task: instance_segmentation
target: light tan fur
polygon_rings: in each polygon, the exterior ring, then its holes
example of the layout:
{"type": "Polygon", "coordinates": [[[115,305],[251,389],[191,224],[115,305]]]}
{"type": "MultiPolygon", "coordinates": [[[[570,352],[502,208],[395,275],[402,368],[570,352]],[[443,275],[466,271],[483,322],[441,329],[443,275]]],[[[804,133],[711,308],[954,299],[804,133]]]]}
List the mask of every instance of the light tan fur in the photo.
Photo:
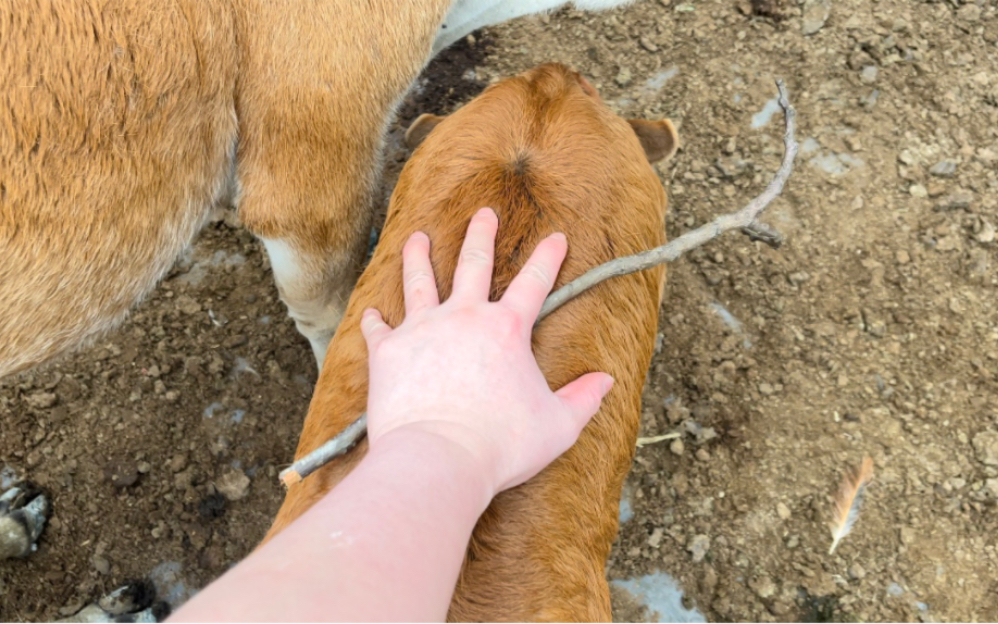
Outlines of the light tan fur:
{"type": "MultiPolygon", "coordinates": [[[[118,323],[157,283],[203,224],[214,205],[229,197],[238,202],[243,223],[266,244],[282,299],[321,364],[365,255],[386,127],[402,97],[433,52],[475,27],[564,4],[564,0],[87,0],[0,0],[0,377],[23,370],[83,343],[118,323]]],[[[580,7],[605,8],[628,0],[575,0],[580,7]]]]}
{"type": "MultiPolygon", "coordinates": [[[[609,259],[663,244],[666,194],[647,160],[673,154],[678,139],[669,121],[628,125],[601,103],[590,85],[565,67],[551,64],[501,82],[446,119],[423,117],[408,134],[412,143],[422,142],[402,173],[390,203],[388,219],[375,255],[357,285],[323,367],[296,453],[300,458],[340,432],[365,409],[368,377],[366,347],[358,326],[361,313],[366,307],[378,308],[393,327],[404,317],[401,248],[413,231],[426,231],[432,242],[431,256],[442,300],[448,296],[456,261],[469,219],[480,206],[492,206],[500,217],[492,297],[499,297],[539,241],[554,231],[566,232],[570,248],[558,279],[558,286],[609,259]]],[[[607,371],[617,382],[574,447],[528,483],[498,495],[474,531],[449,618],[460,621],[591,621],[611,618],[604,566],[617,530],[620,491],[632,459],[638,429],[642,388],[652,351],[664,278],[662,267],[605,282],[562,307],[539,325],[534,334],[534,352],[551,388],[558,388],[586,372],[607,371]]],[[[359,447],[291,488],[268,537],[275,535],[334,487],[364,457],[366,440],[359,447]]]]}
{"type": "Polygon", "coordinates": [[[51,2],[44,0],[8,0],[0,6],[0,376],[20,371],[76,346],[116,323],[155,285],[200,228],[215,203],[237,190],[242,220],[258,236],[282,241],[293,251],[297,265],[279,289],[302,333],[324,348],[339,319],[366,249],[384,131],[396,104],[425,63],[450,1],[392,2],[319,1],[306,3],[245,0],[130,0],[51,2]]]}

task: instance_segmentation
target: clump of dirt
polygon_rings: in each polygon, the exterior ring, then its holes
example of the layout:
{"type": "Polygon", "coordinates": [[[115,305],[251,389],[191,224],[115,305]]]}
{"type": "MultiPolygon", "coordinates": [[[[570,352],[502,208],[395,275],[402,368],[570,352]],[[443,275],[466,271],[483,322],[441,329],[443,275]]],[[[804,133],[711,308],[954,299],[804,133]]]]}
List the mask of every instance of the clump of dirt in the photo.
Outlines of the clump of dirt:
{"type": "MultiPolygon", "coordinates": [[[[780,161],[782,126],[773,79],[784,78],[799,112],[801,151],[795,175],[766,217],[788,240],[778,252],[734,234],[693,253],[671,267],[657,350],[644,395],[643,436],[679,430],[681,439],[639,448],[626,490],[633,517],[624,522],[608,568],[610,578],[627,579],[666,570],[709,619],[768,621],[997,620],[998,611],[998,312],[995,229],[998,224],[998,16],[993,2],[807,1],[780,19],[763,16],[760,2],[648,0],[597,16],[569,10],[496,27],[426,70],[424,90],[402,106],[402,122],[389,138],[388,186],[401,166],[400,129],[419,112],[445,113],[494,80],[547,61],[562,61],[585,73],[611,107],[625,116],[674,119],[684,147],[672,162],[657,166],[671,198],[671,237],[743,205],[765,186],[780,161]],[[826,521],[841,472],[867,454],[876,460],[875,475],[856,529],[830,556],[826,521]]],[[[11,621],[50,618],[130,579],[152,575],[180,598],[224,571],[262,537],[282,498],[275,472],[291,459],[316,372],[307,346],[284,315],[259,245],[231,217],[209,224],[192,253],[122,328],[87,350],[32,373],[0,382],[0,463],[51,491],[54,513],[37,553],[25,560],[0,563],[0,617],[11,621]]],[[[620,618],[652,615],[616,590],[620,618]]]]}

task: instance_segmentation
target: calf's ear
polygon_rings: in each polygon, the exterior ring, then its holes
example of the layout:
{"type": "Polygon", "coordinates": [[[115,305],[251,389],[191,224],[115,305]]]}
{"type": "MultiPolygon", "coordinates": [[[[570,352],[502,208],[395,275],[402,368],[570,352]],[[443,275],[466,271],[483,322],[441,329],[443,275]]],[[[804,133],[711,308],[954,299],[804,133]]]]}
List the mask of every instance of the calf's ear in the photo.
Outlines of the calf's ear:
{"type": "Polygon", "coordinates": [[[415,119],[406,131],[404,139],[406,146],[410,149],[415,149],[438,124],[445,119],[445,117],[424,113],[415,119]]]}
{"type": "Polygon", "coordinates": [[[673,124],[668,118],[659,121],[633,120],[628,121],[642,146],[649,162],[653,163],[663,159],[669,159],[675,154],[679,146],[679,137],[673,124]]]}

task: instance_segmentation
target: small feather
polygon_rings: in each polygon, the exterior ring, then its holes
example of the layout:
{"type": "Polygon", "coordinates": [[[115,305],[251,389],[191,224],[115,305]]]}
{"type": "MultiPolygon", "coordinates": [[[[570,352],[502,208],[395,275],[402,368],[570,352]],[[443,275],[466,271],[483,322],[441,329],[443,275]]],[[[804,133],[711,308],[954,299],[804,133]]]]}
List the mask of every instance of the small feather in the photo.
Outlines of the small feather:
{"type": "Polygon", "coordinates": [[[835,512],[832,520],[829,524],[833,540],[829,553],[832,554],[840,541],[849,534],[858,518],[864,492],[873,475],[873,459],[865,456],[859,468],[848,470],[844,478],[835,498],[835,512]]]}

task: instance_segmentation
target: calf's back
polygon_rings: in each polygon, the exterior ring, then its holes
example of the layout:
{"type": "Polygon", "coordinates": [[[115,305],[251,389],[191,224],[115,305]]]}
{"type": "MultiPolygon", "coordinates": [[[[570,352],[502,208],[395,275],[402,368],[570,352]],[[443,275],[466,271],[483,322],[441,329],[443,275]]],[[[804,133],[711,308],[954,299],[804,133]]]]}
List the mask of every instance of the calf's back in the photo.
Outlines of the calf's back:
{"type": "MultiPolygon", "coordinates": [[[[641,147],[652,133],[675,144],[671,123],[640,127],[641,141],[628,123],[612,114],[578,75],[559,65],[545,65],[495,85],[433,129],[405,167],[392,198],[381,242],[351,297],[344,320],[334,337],[309,410],[297,452],[299,458],[335,435],[366,409],[367,352],[359,328],[360,315],[367,306],[379,309],[388,323],[396,327],[405,316],[401,279],[401,247],[413,231],[426,231],[432,243],[431,257],[442,300],[448,296],[459,251],[469,219],[482,205],[494,208],[500,218],[492,297],[499,298],[539,241],[556,230],[567,234],[570,249],[557,281],[559,286],[601,262],[663,244],[666,196],[641,147]]],[[[604,282],[561,308],[537,326],[533,340],[535,355],[551,387],[558,388],[589,371],[607,371],[617,382],[574,447],[528,483],[498,495],[476,526],[449,614],[454,620],[608,620],[611,608],[603,568],[617,529],[620,491],[631,461],[639,422],[641,391],[652,350],[664,275],[660,268],[604,282]]],[[[268,537],[274,535],[338,483],[364,457],[366,441],[355,450],[291,488],[268,537]]]]}

